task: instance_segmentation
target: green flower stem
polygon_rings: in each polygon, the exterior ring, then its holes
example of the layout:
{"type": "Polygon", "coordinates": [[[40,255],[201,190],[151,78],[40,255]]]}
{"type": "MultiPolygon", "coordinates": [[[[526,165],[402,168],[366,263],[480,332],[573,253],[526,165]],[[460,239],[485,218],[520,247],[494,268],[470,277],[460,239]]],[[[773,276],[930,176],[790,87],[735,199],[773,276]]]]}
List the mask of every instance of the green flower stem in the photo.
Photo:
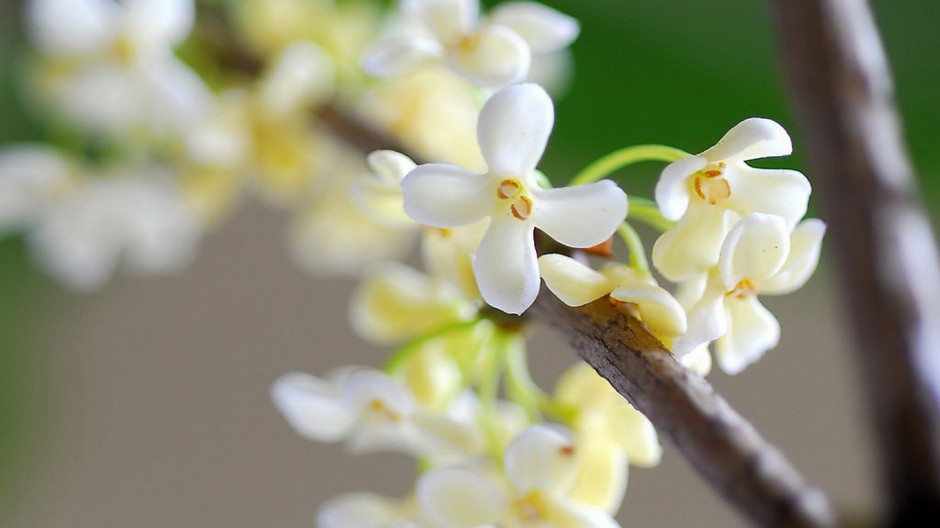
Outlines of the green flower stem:
{"type": "Polygon", "coordinates": [[[526,345],[524,337],[519,333],[507,339],[506,368],[506,384],[507,394],[518,404],[525,409],[531,420],[539,421],[544,413],[559,421],[567,422],[576,411],[560,404],[542,390],[531,377],[528,366],[526,345]]]}
{"type": "Polygon", "coordinates": [[[481,379],[478,380],[477,389],[481,404],[482,416],[481,422],[484,430],[488,451],[495,461],[502,461],[502,451],[497,430],[495,409],[499,394],[500,381],[505,360],[505,337],[500,331],[491,337],[496,342],[485,350],[489,356],[485,358],[481,372],[481,379]]]}
{"type": "Polygon", "coordinates": [[[675,226],[675,222],[667,219],[663,217],[656,203],[652,200],[646,198],[629,196],[629,212],[627,217],[638,220],[662,232],[668,231],[675,226]]]}
{"type": "Polygon", "coordinates": [[[597,181],[606,177],[620,169],[633,164],[646,161],[656,161],[673,162],[692,155],[678,149],[662,145],[637,145],[618,150],[600,158],[587,166],[570,181],[569,185],[573,186],[585,184],[597,181]]]}
{"type": "Polygon", "coordinates": [[[629,251],[630,267],[636,270],[649,274],[649,264],[645,254],[645,250],[642,242],[636,231],[628,222],[624,222],[618,229],[618,232],[625,243],[629,251]]]}
{"type": "Polygon", "coordinates": [[[475,318],[467,321],[462,321],[439,328],[415,338],[401,346],[393,353],[383,368],[384,372],[393,377],[398,375],[415,353],[419,351],[423,345],[452,333],[464,330],[470,330],[485,321],[481,318],[475,318]]]}

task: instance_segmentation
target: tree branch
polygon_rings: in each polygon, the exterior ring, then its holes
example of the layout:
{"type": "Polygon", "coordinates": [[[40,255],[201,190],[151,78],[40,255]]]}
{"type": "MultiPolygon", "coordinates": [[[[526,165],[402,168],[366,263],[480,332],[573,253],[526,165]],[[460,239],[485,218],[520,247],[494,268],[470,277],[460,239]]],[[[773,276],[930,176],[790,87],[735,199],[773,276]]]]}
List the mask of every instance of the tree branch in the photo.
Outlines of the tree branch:
{"type": "Polygon", "coordinates": [[[548,292],[544,291],[530,311],[539,318],[568,335],[572,345],[615,389],[651,420],[659,432],[668,438],[710,484],[746,517],[759,526],[796,527],[819,527],[833,525],[833,516],[825,497],[817,490],[809,486],[778,450],[773,447],[702,378],[682,366],[638,320],[623,315],[605,298],[578,309],[569,308],[548,292]]]}
{"type": "Polygon", "coordinates": [[[915,178],[905,147],[893,98],[893,88],[887,61],[870,9],[864,0],[773,0],[773,7],[791,95],[809,152],[809,160],[828,213],[830,240],[834,242],[841,264],[839,268],[857,340],[855,348],[861,366],[881,459],[884,492],[889,496],[891,522],[896,525],[940,519],[940,291],[940,271],[936,246],[929,222],[920,205],[915,178]]]}
{"type": "MultiPolygon", "coordinates": [[[[600,300],[578,309],[569,308],[549,293],[544,293],[526,314],[536,317],[567,334],[574,348],[622,395],[649,418],[658,430],[669,439],[711,485],[747,518],[760,526],[820,528],[833,525],[834,516],[824,495],[808,484],[778,450],[767,443],[705,380],[684,368],[640,322],[614,309],[608,301],[600,300]]],[[[319,111],[318,117],[338,135],[366,151],[385,149],[407,150],[334,106],[319,111]]]]}

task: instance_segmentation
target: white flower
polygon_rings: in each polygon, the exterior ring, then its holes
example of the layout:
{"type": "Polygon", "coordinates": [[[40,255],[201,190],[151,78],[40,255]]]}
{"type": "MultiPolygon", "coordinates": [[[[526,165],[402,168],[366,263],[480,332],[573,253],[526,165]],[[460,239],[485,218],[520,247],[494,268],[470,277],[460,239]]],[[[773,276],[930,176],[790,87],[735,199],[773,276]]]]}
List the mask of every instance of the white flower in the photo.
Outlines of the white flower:
{"type": "Polygon", "coordinates": [[[534,425],[521,432],[506,448],[502,477],[495,469],[484,466],[453,466],[436,469],[422,475],[417,484],[416,493],[421,512],[431,525],[452,528],[469,528],[492,524],[507,528],[614,528],[620,525],[605,511],[591,507],[569,496],[576,479],[579,466],[579,455],[568,431],[542,425],[534,425]]]}
{"type": "Polygon", "coordinates": [[[391,344],[413,338],[447,325],[470,319],[476,312],[475,307],[462,299],[459,291],[448,283],[417,271],[398,262],[388,262],[377,268],[367,276],[355,293],[350,306],[350,317],[351,325],[361,337],[376,343],[391,344]]]}
{"type": "Polygon", "coordinates": [[[510,313],[520,313],[533,303],[539,289],[539,271],[533,236],[536,226],[566,246],[591,247],[609,238],[625,218],[627,210],[626,195],[613,182],[603,181],[578,187],[559,189],[542,189],[536,181],[535,168],[546,146],[554,119],[552,102],[544,90],[535,85],[523,84],[505,88],[494,94],[481,111],[478,126],[478,141],[489,171],[483,174],[477,174],[457,166],[442,164],[421,165],[408,174],[402,182],[406,213],[415,220],[431,227],[447,228],[470,224],[489,217],[490,224],[475,255],[474,271],[483,299],[492,306],[510,313]]]}
{"type": "Polygon", "coordinates": [[[299,265],[304,269],[316,275],[357,274],[378,261],[403,258],[415,246],[418,234],[413,227],[377,221],[374,216],[366,215],[354,201],[349,191],[350,180],[364,171],[360,155],[349,152],[341,146],[321,142],[320,154],[324,154],[318,162],[332,166],[330,179],[321,183],[327,186],[295,215],[288,234],[289,249],[299,265]]]}
{"type": "Polygon", "coordinates": [[[301,373],[287,374],[276,381],[272,388],[272,398],[279,409],[296,431],[307,438],[322,442],[347,441],[352,450],[358,452],[386,449],[410,451],[414,441],[410,420],[415,408],[415,402],[409,393],[381,372],[368,369],[347,368],[334,371],[324,379],[301,373]]]}
{"type": "Polygon", "coordinates": [[[720,367],[729,374],[738,373],[778,344],[780,333],[779,321],[756,299],[758,294],[778,295],[792,292],[805,284],[814,270],[818,261],[825,224],[815,219],[802,221],[791,233],[781,216],[752,213],[740,221],[730,232],[722,247],[718,265],[711,269],[705,279],[699,279],[701,295],[688,311],[689,331],[674,342],[674,352],[680,357],[697,350],[710,341],[716,340],[716,358],[720,367]]]}
{"type": "Polygon", "coordinates": [[[678,336],[686,331],[686,317],[681,305],[669,292],[657,285],[652,277],[643,275],[623,264],[613,263],[606,265],[599,272],[569,257],[557,254],[550,254],[539,257],[540,272],[548,288],[568,306],[581,306],[607,295],[617,304],[642,321],[660,339],[678,336]]]}
{"type": "Polygon", "coordinates": [[[207,110],[211,97],[209,90],[195,73],[173,55],[172,50],[188,36],[194,23],[195,9],[193,0],[128,0],[119,3],[109,0],[31,0],[28,12],[30,35],[48,63],[46,86],[58,110],[75,123],[93,130],[114,135],[144,130],[158,134],[181,131],[207,110]]]}
{"type": "Polygon", "coordinates": [[[133,273],[144,275],[172,273],[181,269],[194,257],[200,234],[199,222],[167,172],[157,167],[144,167],[130,179],[91,179],[71,195],[47,210],[42,219],[29,236],[32,248],[42,266],[68,286],[78,290],[87,291],[100,288],[122,263],[133,273]]]}
{"type": "Polygon", "coordinates": [[[408,157],[392,150],[378,150],[367,155],[367,163],[371,172],[353,180],[350,189],[353,200],[366,215],[373,216],[376,220],[406,227],[418,227],[408,216],[403,209],[403,197],[401,189],[401,181],[417,165],[408,157]]]}
{"type": "Polygon", "coordinates": [[[36,146],[19,146],[0,152],[0,230],[22,229],[39,264],[66,286],[79,291],[90,291],[100,288],[121,265],[134,273],[148,275],[177,271],[193,258],[200,234],[199,222],[167,170],[157,166],[110,168],[102,175],[85,174],[80,166],[50,149],[36,146]]]}
{"type": "Polygon", "coordinates": [[[409,501],[397,501],[369,493],[352,493],[332,498],[321,506],[317,514],[316,521],[317,528],[420,528],[414,517],[413,506],[409,501]]]}
{"type": "Polygon", "coordinates": [[[577,37],[579,27],[576,21],[550,8],[534,2],[514,2],[503,5],[494,11],[492,21],[479,20],[479,0],[402,0],[402,11],[408,17],[421,22],[420,28],[378,41],[368,50],[363,60],[363,70],[378,77],[395,76],[424,65],[445,63],[460,74],[481,86],[495,88],[523,80],[528,73],[533,52],[547,53],[565,48],[577,37]]]}
{"type": "Polygon", "coordinates": [[[38,220],[58,192],[64,192],[74,183],[75,171],[68,161],[50,149],[41,146],[22,145],[8,147],[0,152],[0,234],[28,227],[38,220]]]}
{"type": "Polygon", "coordinates": [[[405,452],[429,460],[452,458],[468,451],[475,452],[482,443],[476,424],[466,424],[445,414],[422,408],[407,389],[382,372],[370,369],[348,367],[331,372],[325,379],[302,373],[293,373],[282,376],[272,387],[272,399],[290,424],[299,434],[313,440],[323,442],[344,442],[351,451],[358,453],[386,450],[405,452]]]}
{"type": "Polygon", "coordinates": [[[744,161],[757,158],[788,155],[792,149],[789,136],[780,125],[768,119],[750,118],[733,127],[716,145],[700,154],[676,161],[665,168],[655,190],[656,200],[664,217],[679,221],[675,228],[663,234],[654,245],[652,259],[655,266],[669,280],[678,282],[702,272],[715,264],[724,237],[739,217],[754,212],[780,215],[791,229],[805,213],[811,188],[805,177],[797,171],[749,167],[744,161]]]}

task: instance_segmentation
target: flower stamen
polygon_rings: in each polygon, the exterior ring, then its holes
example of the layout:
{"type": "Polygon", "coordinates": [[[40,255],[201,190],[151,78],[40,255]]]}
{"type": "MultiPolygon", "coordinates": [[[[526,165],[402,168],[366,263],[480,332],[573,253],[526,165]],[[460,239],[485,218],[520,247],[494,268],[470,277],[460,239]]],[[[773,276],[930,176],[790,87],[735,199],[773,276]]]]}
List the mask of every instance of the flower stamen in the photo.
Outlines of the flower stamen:
{"type": "Polygon", "coordinates": [[[381,401],[377,399],[374,399],[369,402],[368,409],[369,413],[377,414],[389,421],[396,422],[401,419],[401,415],[398,413],[390,409],[381,401]]]}
{"type": "Polygon", "coordinates": [[[523,195],[518,197],[510,207],[512,215],[519,220],[526,221],[531,214],[532,210],[532,200],[526,196],[523,195]]]}
{"type": "Polygon", "coordinates": [[[518,180],[512,179],[503,179],[497,187],[497,196],[501,199],[508,199],[513,198],[520,194],[522,190],[522,185],[518,180]]]}
{"type": "Polygon", "coordinates": [[[694,177],[694,189],[696,194],[711,205],[715,205],[729,198],[731,194],[730,186],[725,178],[718,178],[706,175],[705,178],[698,176],[694,177]]]}
{"type": "Polygon", "coordinates": [[[756,295],[757,289],[754,283],[749,279],[744,279],[737,284],[735,288],[725,294],[727,297],[734,297],[743,300],[749,297],[756,295]]]}
{"type": "Polygon", "coordinates": [[[512,508],[519,519],[526,523],[532,523],[547,520],[548,516],[547,507],[543,498],[536,490],[532,492],[520,497],[513,503],[512,508]]]}

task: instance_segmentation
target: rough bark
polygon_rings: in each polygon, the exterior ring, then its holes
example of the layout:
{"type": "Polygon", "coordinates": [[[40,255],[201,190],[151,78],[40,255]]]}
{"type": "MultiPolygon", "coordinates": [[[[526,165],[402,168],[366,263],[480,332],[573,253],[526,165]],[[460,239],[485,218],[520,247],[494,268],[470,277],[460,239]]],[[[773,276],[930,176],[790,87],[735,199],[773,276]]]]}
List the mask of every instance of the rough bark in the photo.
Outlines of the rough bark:
{"type": "Polygon", "coordinates": [[[702,378],[683,367],[639,321],[615,309],[606,298],[577,309],[568,307],[544,290],[530,313],[566,334],[579,354],[612,384],[614,388],[652,421],[659,432],[671,441],[703,477],[741,513],[756,525],[787,527],[830,526],[835,521],[823,494],[810,486],[776,448],[772,446],[702,378]]]}

